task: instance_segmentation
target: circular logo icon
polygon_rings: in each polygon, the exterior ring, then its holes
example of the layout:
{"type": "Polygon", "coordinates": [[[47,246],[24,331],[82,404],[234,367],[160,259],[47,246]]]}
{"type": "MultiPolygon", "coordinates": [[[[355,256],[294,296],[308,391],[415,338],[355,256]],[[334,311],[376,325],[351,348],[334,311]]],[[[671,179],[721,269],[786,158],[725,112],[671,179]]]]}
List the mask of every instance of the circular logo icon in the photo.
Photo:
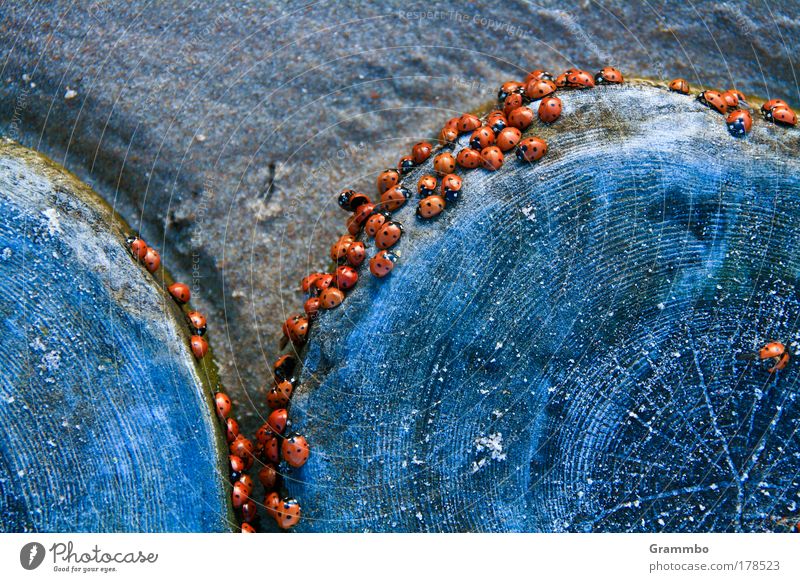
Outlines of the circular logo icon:
{"type": "Polygon", "coordinates": [[[23,546],[20,552],[20,562],[23,568],[27,570],[34,570],[42,564],[46,554],[44,546],[37,542],[30,542],[23,546]]]}

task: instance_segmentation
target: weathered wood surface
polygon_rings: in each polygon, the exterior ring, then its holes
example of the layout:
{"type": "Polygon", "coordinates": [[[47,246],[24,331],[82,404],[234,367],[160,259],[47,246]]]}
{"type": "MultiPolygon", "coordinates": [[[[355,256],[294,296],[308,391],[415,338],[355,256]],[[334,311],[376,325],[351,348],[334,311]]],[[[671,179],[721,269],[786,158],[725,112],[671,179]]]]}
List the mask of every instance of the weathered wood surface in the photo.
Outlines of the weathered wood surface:
{"type": "Polygon", "coordinates": [[[0,142],[0,395],[0,531],[228,531],[232,525],[225,483],[226,451],[212,413],[208,376],[214,370],[196,364],[188,348],[188,334],[176,306],[143,267],[133,262],[125,249],[123,224],[89,188],[45,158],[6,140],[0,142]]]}
{"type": "MultiPolygon", "coordinates": [[[[463,199],[435,221],[424,222],[414,217],[415,202],[395,213],[407,228],[398,248],[403,255],[389,278],[380,281],[365,274],[341,308],[323,314],[313,328],[291,413],[296,427],[315,447],[308,465],[288,476],[289,489],[304,505],[302,531],[757,531],[782,529],[776,519],[798,517],[798,364],[773,377],[762,364],[736,359],[774,337],[798,351],[800,210],[800,130],[774,127],[758,119],[748,139],[733,139],[719,115],[687,97],[642,84],[563,94],[564,116],[549,128],[536,121],[528,132],[545,137],[551,150],[541,163],[526,166],[510,158],[497,174],[475,169],[466,176],[463,199]]],[[[431,170],[430,161],[404,179],[409,185],[431,170]]]]}

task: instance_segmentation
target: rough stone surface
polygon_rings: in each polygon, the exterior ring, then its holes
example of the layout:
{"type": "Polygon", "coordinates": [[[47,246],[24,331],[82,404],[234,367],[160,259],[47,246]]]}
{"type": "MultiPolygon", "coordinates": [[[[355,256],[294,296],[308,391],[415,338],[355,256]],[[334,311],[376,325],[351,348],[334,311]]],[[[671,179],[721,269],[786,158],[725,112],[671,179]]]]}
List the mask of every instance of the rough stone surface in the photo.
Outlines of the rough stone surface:
{"type": "Polygon", "coordinates": [[[0,531],[228,531],[234,526],[226,486],[227,451],[212,410],[210,385],[216,372],[207,360],[198,366],[189,350],[187,328],[177,307],[153,277],[131,258],[125,247],[125,224],[87,187],[44,157],[3,139],[0,146],[0,421],[0,531]]]}
{"type": "MultiPolygon", "coordinates": [[[[550,127],[536,121],[529,131],[548,140],[550,151],[538,164],[523,164],[512,158],[495,174],[480,169],[465,173],[464,198],[433,222],[415,218],[413,200],[394,215],[406,228],[397,250],[403,253],[392,274],[382,281],[365,273],[342,307],[322,314],[313,327],[298,392],[290,409],[295,427],[315,446],[309,463],[290,475],[289,488],[304,504],[304,531],[772,531],[798,520],[800,453],[797,363],[771,377],[763,363],[739,359],[773,338],[799,350],[798,245],[800,241],[800,132],[757,121],[747,140],[730,137],[721,116],[688,97],[638,83],[625,86],[562,93],[564,117],[550,127]]],[[[404,179],[410,185],[432,170],[430,161],[404,179]]]]}

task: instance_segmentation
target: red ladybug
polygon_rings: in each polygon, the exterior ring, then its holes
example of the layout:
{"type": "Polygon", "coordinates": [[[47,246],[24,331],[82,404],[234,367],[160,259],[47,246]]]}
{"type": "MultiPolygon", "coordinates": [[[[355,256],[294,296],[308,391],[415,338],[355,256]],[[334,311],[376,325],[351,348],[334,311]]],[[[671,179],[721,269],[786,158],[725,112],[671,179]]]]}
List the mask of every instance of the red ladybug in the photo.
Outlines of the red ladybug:
{"type": "Polygon", "coordinates": [[[137,236],[129,238],[129,246],[132,254],[136,259],[141,261],[145,258],[147,251],[149,247],[143,239],[137,236]]]}
{"type": "Polygon", "coordinates": [[[457,123],[457,129],[461,132],[466,132],[473,131],[482,125],[478,117],[474,115],[469,113],[464,113],[459,119],[457,123]]]}
{"type": "Polygon", "coordinates": [[[304,310],[308,318],[311,319],[315,318],[319,310],[320,306],[320,297],[309,297],[304,303],[304,310]]]}
{"type": "Polygon", "coordinates": [[[263,446],[264,454],[268,462],[276,464],[280,462],[280,446],[278,436],[271,432],[264,439],[263,446]]]}
{"type": "Polygon", "coordinates": [[[456,157],[458,165],[467,169],[474,169],[480,166],[481,160],[479,151],[471,148],[465,148],[460,150],[456,157]]]}
{"type": "Polygon", "coordinates": [[[504,164],[504,155],[498,146],[491,146],[483,149],[481,152],[481,164],[483,168],[492,171],[498,170],[504,164]]]}
{"type": "Polygon", "coordinates": [[[258,474],[258,479],[266,491],[271,491],[276,487],[279,477],[277,469],[273,464],[265,464],[260,470],[258,474]]]}
{"type": "Polygon", "coordinates": [[[526,84],[531,82],[533,80],[553,80],[552,74],[546,71],[542,70],[535,70],[527,74],[525,81],[526,84]]]}
{"type": "Polygon", "coordinates": [[[284,460],[292,467],[297,468],[303,466],[308,459],[310,454],[309,446],[305,437],[298,434],[294,434],[284,439],[282,446],[282,455],[284,460]]]}
{"type": "Polygon", "coordinates": [[[346,257],[348,264],[354,267],[357,267],[362,264],[366,257],[366,248],[363,242],[357,241],[352,243],[348,249],[346,257]]]}
{"type": "Polygon", "coordinates": [[[198,359],[202,359],[206,354],[208,350],[208,344],[205,339],[199,335],[192,335],[190,339],[190,343],[191,349],[194,355],[198,359]]]}
{"type": "Polygon", "coordinates": [[[413,146],[412,151],[412,160],[415,165],[418,165],[423,163],[430,157],[433,147],[430,143],[422,141],[418,143],[413,146]]]}
{"type": "Polygon", "coordinates": [[[394,221],[389,221],[383,225],[376,235],[375,240],[376,246],[380,249],[386,249],[395,245],[401,238],[403,230],[401,223],[394,221]]]}
{"type": "Polygon", "coordinates": [[[257,515],[257,508],[255,502],[251,499],[249,499],[242,504],[240,509],[243,523],[242,526],[242,530],[244,533],[244,526],[248,525],[256,519],[257,515]]]}
{"type": "Polygon", "coordinates": [[[488,115],[486,123],[492,130],[495,134],[499,134],[508,124],[508,121],[503,111],[495,110],[488,115]]]}
{"type": "Polygon", "coordinates": [[[557,88],[562,88],[567,86],[567,77],[566,73],[563,73],[556,77],[555,81],[554,82],[557,88]]]}
{"type": "MultiPolygon", "coordinates": [[[[508,115],[508,120],[509,126],[516,128],[523,131],[529,127],[533,121],[534,115],[532,111],[529,107],[523,106],[524,107],[519,107],[513,111],[508,115]]],[[[544,99],[558,99],[553,97],[544,99]]]]}
{"type": "Polygon", "coordinates": [[[429,196],[431,194],[436,191],[437,185],[437,180],[434,176],[428,175],[423,175],[419,180],[417,185],[418,193],[421,197],[429,196]]]}
{"type": "Polygon", "coordinates": [[[359,226],[363,224],[369,216],[373,213],[375,208],[375,204],[371,203],[367,203],[359,206],[354,212],[352,217],[359,226]]]}
{"type": "Polygon", "coordinates": [[[579,88],[593,88],[595,84],[591,74],[585,71],[576,69],[571,69],[566,72],[566,82],[568,86],[579,88]]]}
{"type": "Polygon", "coordinates": [[[504,101],[509,95],[521,92],[523,89],[523,84],[515,81],[509,81],[504,83],[499,90],[497,95],[498,101],[504,101]]]}
{"type": "Polygon", "coordinates": [[[497,147],[503,152],[513,149],[521,140],[521,131],[515,127],[506,127],[497,135],[496,142],[497,147]]]}
{"type": "Polygon", "coordinates": [[[241,523],[241,533],[256,533],[256,531],[253,526],[246,522],[241,523]]]}
{"type": "Polygon", "coordinates": [[[747,99],[743,93],[735,89],[729,89],[728,92],[733,93],[736,97],[739,102],[745,102],[746,104],[747,99]]]}
{"type": "Polygon", "coordinates": [[[258,443],[262,445],[266,443],[269,438],[274,434],[266,422],[260,426],[256,432],[255,436],[258,443]]]}
{"type": "Polygon", "coordinates": [[[274,519],[277,519],[277,511],[280,506],[281,502],[279,494],[273,491],[267,494],[264,501],[265,509],[267,514],[274,519]]]}
{"type": "Polygon", "coordinates": [[[351,235],[346,235],[339,239],[331,246],[330,255],[331,260],[335,262],[339,261],[345,258],[350,245],[353,241],[351,235]]]}
{"type": "Polygon", "coordinates": [[[180,282],[176,282],[169,286],[168,289],[169,292],[177,302],[183,304],[187,303],[190,299],[191,294],[190,290],[188,286],[180,282]]]}
{"type": "Polygon", "coordinates": [[[522,95],[516,93],[508,96],[504,101],[503,107],[503,111],[504,115],[509,116],[511,112],[523,105],[523,100],[522,95]]]}
{"type": "Polygon", "coordinates": [[[737,95],[735,91],[729,91],[731,90],[721,93],[723,100],[729,109],[735,109],[739,104],[739,100],[737,95]]]}
{"type": "Polygon", "coordinates": [[[397,170],[389,169],[383,172],[378,176],[377,185],[378,193],[381,194],[387,190],[400,182],[400,174],[397,170]]]}
{"type": "Polygon", "coordinates": [[[398,163],[398,170],[400,171],[401,175],[410,172],[414,167],[414,162],[411,156],[403,156],[398,163]]]}
{"type": "Polygon", "coordinates": [[[769,359],[773,361],[774,366],[768,369],[769,373],[773,373],[786,367],[790,360],[790,355],[785,346],[779,342],[770,342],[762,347],[758,353],[758,357],[763,360],[769,359]]]}
{"type": "Polygon", "coordinates": [[[344,210],[350,212],[354,211],[359,205],[370,203],[370,199],[365,194],[359,193],[351,189],[348,189],[341,192],[338,198],[338,205],[344,210]]]}
{"type": "Polygon", "coordinates": [[[254,446],[250,440],[240,434],[229,446],[230,454],[240,457],[246,464],[248,459],[252,457],[254,446]]]}
{"type": "Polygon", "coordinates": [[[395,263],[397,262],[398,256],[394,253],[385,250],[380,252],[371,258],[369,263],[370,271],[373,275],[379,278],[384,277],[390,273],[394,267],[395,263]]]}
{"type": "Polygon", "coordinates": [[[439,137],[440,141],[444,144],[450,144],[454,143],[458,136],[458,130],[454,127],[450,127],[446,126],[442,128],[439,137]]]}
{"type": "Polygon", "coordinates": [[[275,376],[280,380],[290,379],[294,372],[296,366],[297,360],[293,355],[288,354],[284,354],[275,361],[273,365],[273,371],[275,376]]]}
{"type": "Polygon", "coordinates": [[[789,106],[778,105],[770,110],[769,115],[769,120],[782,125],[793,126],[797,126],[797,115],[789,106]]]}
{"type": "Polygon", "coordinates": [[[238,481],[241,475],[246,469],[246,465],[244,461],[239,457],[235,455],[229,455],[229,463],[231,471],[230,477],[232,482],[238,481]]]}
{"type": "Polygon", "coordinates": [[[235,509],[241,508],[242,504],[246,502],[248,498],[248,494],[246,488],[240,481],[236,481],[233,485],[232,494],[232,504],[235,509]]]}
{"type": "Polygon", "coordinates": [[[319,292],[323,291],[332,285],[334,279],[332,274],[326,273],[320,273],[315,279],[313,285],[314,289],[319,292]]]}
{"type": "Polygon", "coordinates": [[[446,204],[445,199],[437,195],[430,195],[421,200],[418,205],[417,213],[421,218],[428,219],[439,215],[444,209],[446,204]]]}
{"type": "Polygon", "coordinates": [[[494,144],[495,140],[495,134],[491,128],[487,126],[483,126],[473,132],[470,137],[469,144],[471,148],[478,150],[488,147],[494,144]]]}
{"type": "Polygon", "coordinates": [[[550,80],[531,80],[526,86],[525,93],[528,98],[532,100],[538,100],[555,92],[557,88],[554,82],[550,80]]]}
{"type": "Polygon", "coordinates": [[[277,435],[282,435],[286,428],[288,421],[288,411],[284,408],[273,410],[267,420],[267,424],[270,430],[277,435]]]}
{"type": "Polygon", "coordinates": [[[452,174],[456,167],[456,159],[450,152],[444,152],[435,156],[433,166],[435,171],[440,175],[452,174]]]}
{"type": "Polygon", "coordinates": [[[728,110],[728,106],[720,93],[716,91],[708,90],[700,93],[697,98],[698,101],[722,114],[727,114],[728,110]]]}
{"type": "Polygon", "coordinates": [[[227,419],[231,412],[232,408],[232,404],[230,399],[225,393],[221,392],[217,392],[214,396],[216,409],[219,416],[224,419],[227,419]]]}
{"type": "Polygon", "coordinates": [[[391,216],[389,212],[376,212],[365,223],[365,233],[370,237],[374,237],[383,225],[391,216]]]}
{"type": "Polygon", "coordinates": [[[339,306],[343,302],[345,297],[343,291],[335,287],[331,287],[322,292],[319,298],[320,301],[319,306],[324,309],[333,309],[339,306]]]}
{"type": "Polygon", "coordinates": [[[300,521],[301,515],[301,511],[300,506],[296,500],[292,499],[287,499],[282,501],[276,511],[276,520],[279,526],[283,529],[289,529],[295,526],[300,521]]]}
{"type": "Polygon", "coordinates": [[[613,67],[607,66],[600,70],[595,76],[595,82],[598,84],[616,84],[623,83],[624,81],[623,77],[619,70],[613,67]]]}
{"type": "Polygon", "coordinates": [[[445,123],[444,127],[458,130],[458,123],[460,119],[459,117],[454,117],[450,119],[445,123]]]}
{"type": "Polygon", "coordinates": [[[538,110],[538,115],[540,120],[545,123],[553,123],[560,117],[562,110],[561,100],[558,97],[552,96],[543,99],[540,103],[538,110]]]}
{"type": "Polygon", "coordinates": [[[231,443],[239,436],[240,432],[239,425],[235,418],[229,417],[226,421],[226,439],[229,444],[231,443]]]}
{"type": "Polygon", "coordinates": [[[160,255],[154,248],[148,247],[144,257],[142,261],[145,267],[150,273],[154,273],[159,267],[161,263],[160,255]]]}
{"type": "MultiPolygon", "coordinates": [[[[346,228],[349,234],[353,236],[359,235],[361,225],[358,222],[356,218],[355,212],[346,219],[346,228]]],[[[361,206],[366,206],[365,204],[361,206]]]]}
{"type": "Polygon", "coordinates": [[[308,275],[301,280],[301,289],[304,293],[308,293],[313,292],[315,288],[314,283],[317,277],[318,277],[323,273],[313,273],[308,275]]]}
{"type": "Polygon", "coordinates": [[[240,477],[239,481],[244,487],[248,497],[251,495],[255,484],[253,479],[249,474],[244,474],[240,477]]]}
{"type": "Polygon", "coordinates": [[[770,120],[769,114],[774,107],[779,106],[783,106],[788,107],[788,104],[784,101],[780,99],[771,99],[764,103],[761,107],[761,111],[763,115],[766,119],[770,120]]]}
{"type": "Polygon", "coordinates": [[[530,137],[521,141],[516,151],[517,158],[522,161],[532,162],[541,159],[547,151],[547,144],[543,139],[536,137],[530,137]]]}
{"type": "Polygon", "coordinates": [[[460,177],[454,174],[449,174],[442,179],[441,194],[444,198],[446,202],[454,202],[459,198],[462,185],[462,181],[460,177]]]}
{"type": "Polygon", "coordinates": [[[290,338],[293,343],[300,344],[304,343],[307,336],[308,328],[308,321],[307,317],[301,316],[293,322],[292,328],[290,331],[290,338]]]}
{"type": "Polygon", "coordinates": [[[399,184],[384,192],[381,196],[381,206],[389,211],[395,211],[405,204],[410,194],[408,190],[401,184],[399,184]]]}
{"type": "Polygon", "coordinates": [[[669,86],[670,91],[676,92],[682,94],[687,94],[690,92],[690,88],[688,82],[682,78],[678,78],[670,81],[669,86]]]}
{"type": "Polygon", "coordinates": [[[341,266],[336,269],[336,285],[340,290],[345,291],[352,289],[356,284],[358,280],[358,275],[355,269],[349,266],[341,266]]]}
{"type": "Polygon", "coordinates": [[[267,403],[270,409],[277,409],[284,408],[289,404],[293,390],[293,384],[287,380],[283,380],[272,387],[267,395],[267,403]]]}
{"type": "Polygon", "coordinates": [[[730,133],[735,136],[743,136],[751,131],[752,123],[752,118],[750,113],[745,110],[737,110],[730,113],[726,119],[727,126],[730,133]]]}
{"type": "Polygon", "coordinates": [[[206,319],[200,312],[196,311],[191,311],[187,313],[187,317],[190,326],[196,335],[204,335],[207,328],[206,319]]]}

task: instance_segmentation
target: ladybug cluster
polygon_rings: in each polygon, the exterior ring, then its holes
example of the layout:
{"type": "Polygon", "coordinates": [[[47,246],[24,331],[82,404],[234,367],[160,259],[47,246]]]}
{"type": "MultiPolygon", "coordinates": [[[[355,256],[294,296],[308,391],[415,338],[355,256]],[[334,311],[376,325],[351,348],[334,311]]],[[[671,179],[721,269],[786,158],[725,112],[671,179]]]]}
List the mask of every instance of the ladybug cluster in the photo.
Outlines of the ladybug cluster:
{"type": "MultiPolygon", "coordinates": [[[[725,116],[725,122],[730,134],[736,137],[743,137],[751,131],[753,122],[752,115],[744,95],[737,90],[731,89],[723,92],[708,90],[700,92],[696,98],[701,103],[725,116]]],[[[765,120],[773,124],[793,127],[797,125],[797,115],[787,103],[780,99],[772,99],[761,105],[761,113],[765,120]]],[[[668,86],[671,91],[686,95],[690,94],[690,88],[687,81],[679,78],[671,81],[668,86]]]]}

